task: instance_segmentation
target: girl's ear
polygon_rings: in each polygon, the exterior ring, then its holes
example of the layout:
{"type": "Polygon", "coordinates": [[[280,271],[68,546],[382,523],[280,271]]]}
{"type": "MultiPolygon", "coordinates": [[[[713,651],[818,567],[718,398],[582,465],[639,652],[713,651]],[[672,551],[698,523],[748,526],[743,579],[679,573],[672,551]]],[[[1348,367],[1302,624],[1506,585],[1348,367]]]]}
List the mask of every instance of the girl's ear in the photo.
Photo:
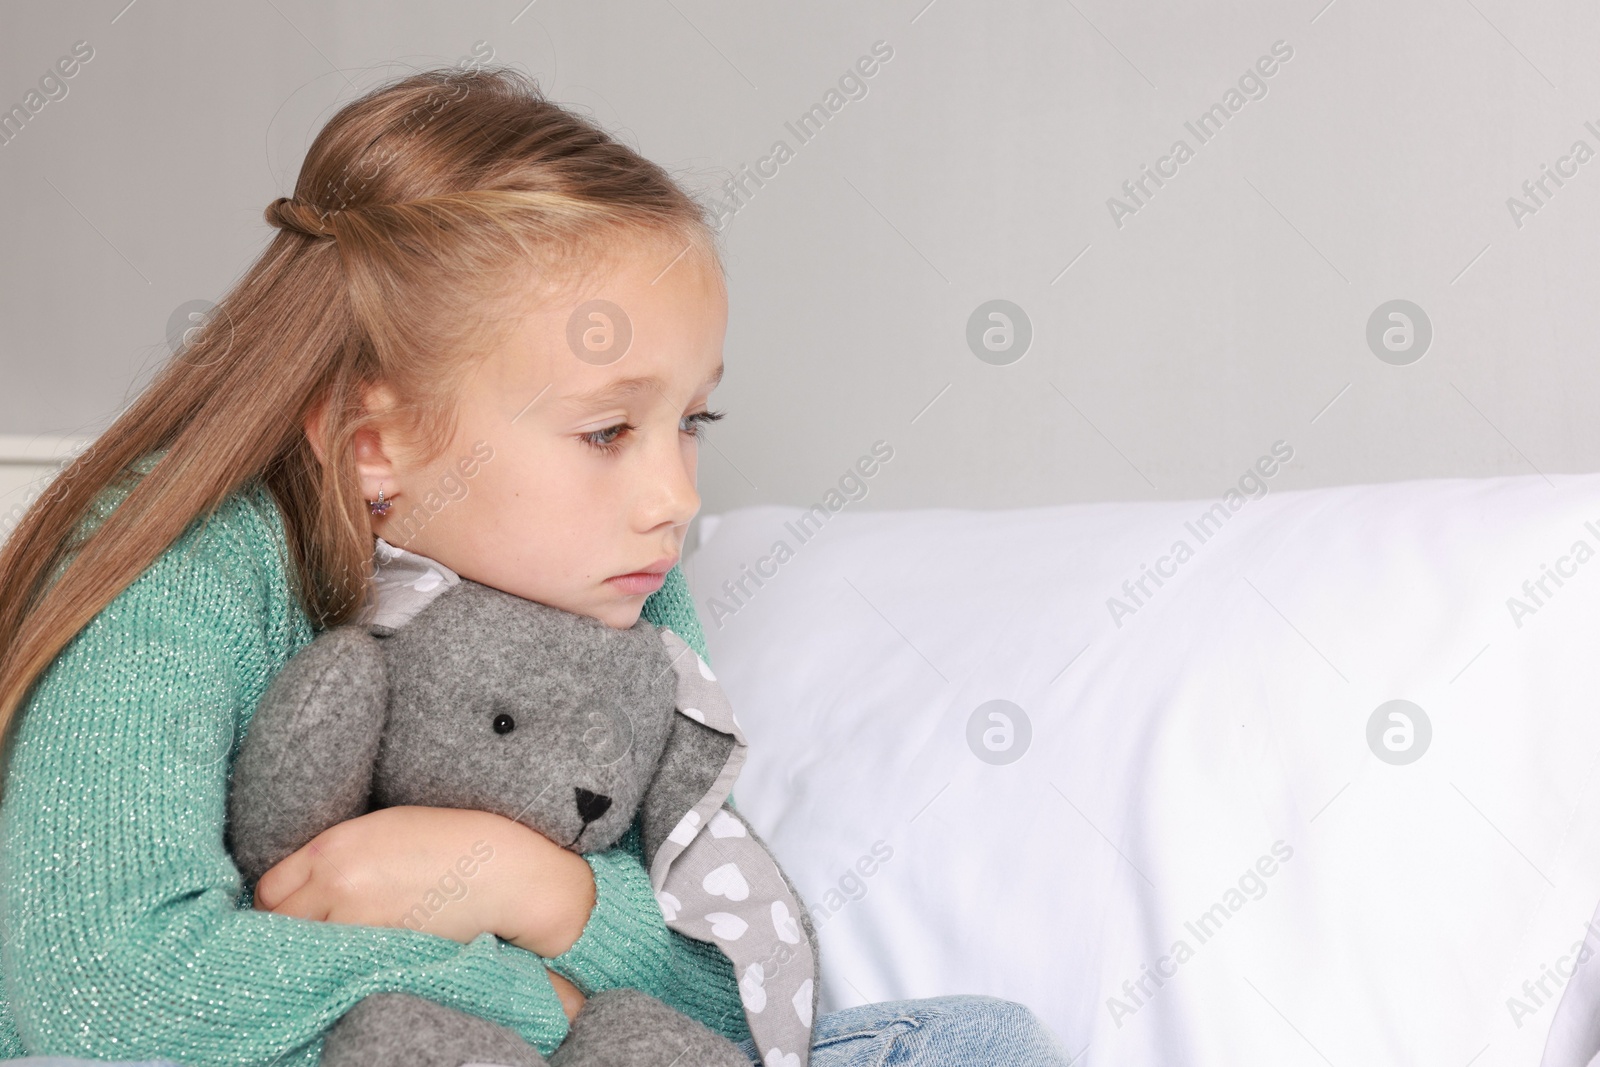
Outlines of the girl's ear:
{"type": "Polygon", "coordinates": [[[233,769],[227,825],[228,846],[246,884],[253,884],[262,874],[328,828],[366,812],[380,741],[388,715],[387,667],[380,641],[356,625],[327,630],[294,656],[275,677],[253,713],[233,769]]]}
{"type": "Polygon", "coordinates": [[[306,415],[303,426],[308,442],[319,462],[325,465],[327,461],[325,442],[326,432],[324,421],[328,398],[326,394],[314,402],[306,415]]]}
{"type": "MultiPolygon", "coordinates": [[[[404,473],[396,464],[395,459],[400,453],[393,414],[398,408],[397,398],[390,387],[381,382],[363,387],[363,402],[366,411],[377,416],[376,420],[356,431],[353,440],[356,466],[364,498],[375,499],[379,488],[384,486],[387,496],[394,497],[401,491],[400,482],[404,473]]],[[[329,399],[326,395],[313,403],[302,425],[308,441],[319,462],[327,464],[327,436],[326,415],[329,399]]]]}

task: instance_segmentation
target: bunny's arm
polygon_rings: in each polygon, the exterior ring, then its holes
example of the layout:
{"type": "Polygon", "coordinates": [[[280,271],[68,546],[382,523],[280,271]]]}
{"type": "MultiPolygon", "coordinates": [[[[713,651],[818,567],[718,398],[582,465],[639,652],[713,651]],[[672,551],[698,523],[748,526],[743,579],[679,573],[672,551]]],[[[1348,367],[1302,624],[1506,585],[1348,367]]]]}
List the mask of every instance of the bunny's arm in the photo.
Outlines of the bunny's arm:
{"type": "Polygon", "coordinates": [[[260,700],[237,758],[229,797],[228,844],[246,884],[251,886],[269,869],[328,828],[366,813],[373,771],[386,715],[388,691],[384,655],[378,639],[352,624],[326,631],[288,661],[260,700]]]}

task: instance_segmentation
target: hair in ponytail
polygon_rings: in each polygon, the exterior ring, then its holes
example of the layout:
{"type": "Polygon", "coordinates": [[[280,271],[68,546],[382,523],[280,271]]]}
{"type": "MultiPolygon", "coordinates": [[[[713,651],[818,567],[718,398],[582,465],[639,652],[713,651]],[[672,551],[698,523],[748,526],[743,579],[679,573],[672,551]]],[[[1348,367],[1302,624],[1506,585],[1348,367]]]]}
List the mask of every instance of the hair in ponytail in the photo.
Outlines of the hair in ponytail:
{"type": "Polygon", "coordinates": [[[268,206],[266,219],[279,230],[254,264],[129,408],[34,501],[0,551],[0,737],[8,748],[13,724],[37,679],[74,636],[188,529],[252,477],[263,479],[285,517],[299,602],[318,629],[350,621],[366,602],[373,541],[354,463],[353,435],[373,418],[361,404],[365,388],[381,382],[399,399],[403,435],[432,460],[451,440],[460,385],[509,319],[487,311],[539,289],[561,291],[630,241],[661,249],[663,267],[682,253],[721,274],[715,231],[706,209],[660,168],[579,115],[548,101],[526,74],[503,68],[425,71],[377,88],[342,108],[318,134],[301,168],[293,195],[268,206]],[[162,448],[166,452],[104,521],[81,541],[76,533],[101,490],[124,478],[131,462],[162,448]],[[304,429],[308,416],[320,419],[324,459],[313,451],[304,429]]]}

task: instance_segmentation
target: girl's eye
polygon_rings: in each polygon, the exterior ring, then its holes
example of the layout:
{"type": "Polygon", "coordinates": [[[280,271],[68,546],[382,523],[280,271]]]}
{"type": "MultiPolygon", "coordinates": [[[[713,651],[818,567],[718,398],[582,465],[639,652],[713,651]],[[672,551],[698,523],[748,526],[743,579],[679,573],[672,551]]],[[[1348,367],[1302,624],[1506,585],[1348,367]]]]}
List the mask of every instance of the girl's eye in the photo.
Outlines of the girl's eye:
{"type": "MultiPolygon", "coordinates": [[[[606,453],[620,452],[621,446],[618,442],[623,435],[638,429],[629,423],[620,423],[601,430],[579,435],[581,440],[588,445],[606,453]]],[[[724,418],[725,412],[708,411],[689,414],[680,423],[680,432],[698,439],[703,438],[703,425],[724,418]]]]}
{"type": "Polygon", "coordinates": [[[689,415],[684,418],[683,422],[689,424],[688,429],[682,429],[684,433],[691,434],[698,439],[703,438],[704,434],[704,425],[724,418],[725,412],[716,412],[708,410],[689,415]]]}
{"type": "Polygon", "coordinates": [[[603,452],[614,453],[620,450],[620,446],[616,442],[621,434],[636,429],[631,424],[621,423],[604,429],[579,435],[581,440],[586,444],[603,452]]]}

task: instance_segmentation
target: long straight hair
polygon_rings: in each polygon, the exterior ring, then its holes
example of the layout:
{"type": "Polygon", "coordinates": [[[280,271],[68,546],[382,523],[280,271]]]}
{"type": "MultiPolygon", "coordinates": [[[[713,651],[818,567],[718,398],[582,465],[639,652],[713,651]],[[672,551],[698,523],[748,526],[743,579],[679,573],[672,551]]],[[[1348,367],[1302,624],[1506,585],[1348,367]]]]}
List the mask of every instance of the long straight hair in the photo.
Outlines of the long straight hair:
{"type": "Polygon", "coordinates": [[[318,630],[351,620],[367,601],[373,540],[354,461],[353,436],[376,416],[363,410],[363,390],[381,382],[399,398],[403,435],[427,461],[439,456],[455,432],[454,414],[466,373],[499,334],[487,309],[527,295],[531,278],[572,278],[631,240],[666,249],[690,249],[694,263],[722,272],[711,214],[661,169],[587,119],[547,100],[532,79],[513,68],[427,70],[380,87],[341,108],[320,131],[302,164],[293,198],[274,201],[265,215],[280,232],[128,409],[31,504],[0,552],[0,765],[35,682],[72,638],[185,532],[251,478],[261,477],[285,517],[298,601],[318,630]],[[126,477],[129,463],[161,448],[166,452],[87,538],[78,534],[100,491],[126,477]],[[319,460],[303,427],[318,409],[325,447],[319,460]]]}

